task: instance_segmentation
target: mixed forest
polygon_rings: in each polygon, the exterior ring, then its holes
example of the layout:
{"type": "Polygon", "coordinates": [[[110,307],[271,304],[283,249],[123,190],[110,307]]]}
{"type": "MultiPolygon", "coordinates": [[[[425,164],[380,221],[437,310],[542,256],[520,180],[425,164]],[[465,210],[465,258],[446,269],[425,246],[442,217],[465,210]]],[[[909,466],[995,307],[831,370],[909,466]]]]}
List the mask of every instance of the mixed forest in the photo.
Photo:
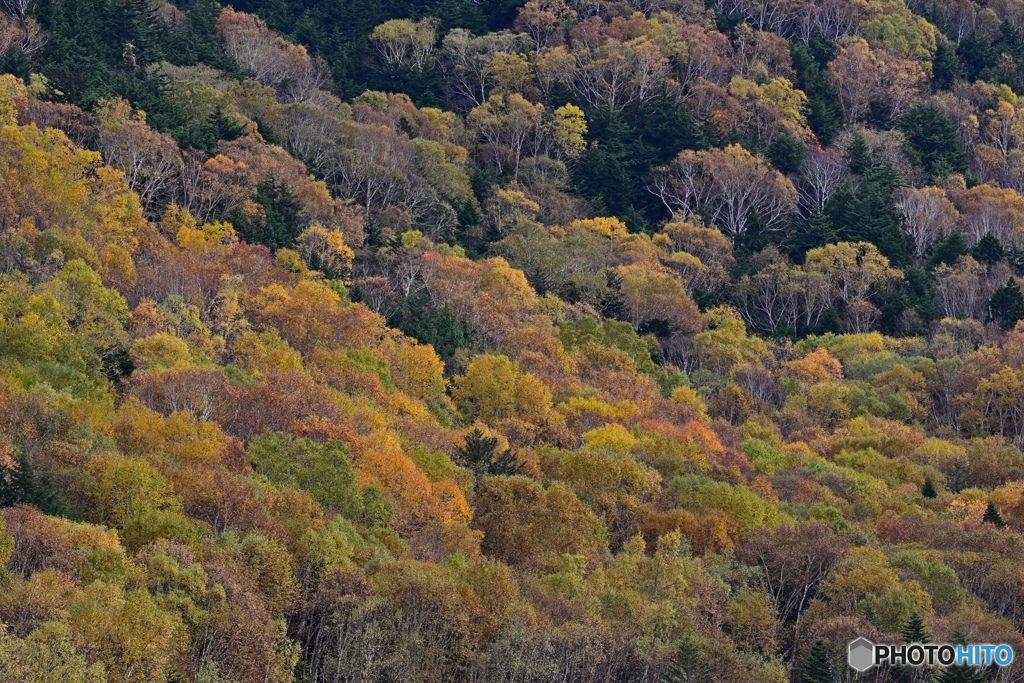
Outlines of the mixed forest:
{"type": "Polygon", "coordinates": [[[988,0],[236,0],[0,0],[0,680],[30,683],[779,683],[1024,681],[1024,64],[1024,1],[988,0]],[[1010,643],[1021,659],[1005,669],[879,667],[858,678],[846,664],[846,643],[861,635],[877,642],[1010,643]]]}

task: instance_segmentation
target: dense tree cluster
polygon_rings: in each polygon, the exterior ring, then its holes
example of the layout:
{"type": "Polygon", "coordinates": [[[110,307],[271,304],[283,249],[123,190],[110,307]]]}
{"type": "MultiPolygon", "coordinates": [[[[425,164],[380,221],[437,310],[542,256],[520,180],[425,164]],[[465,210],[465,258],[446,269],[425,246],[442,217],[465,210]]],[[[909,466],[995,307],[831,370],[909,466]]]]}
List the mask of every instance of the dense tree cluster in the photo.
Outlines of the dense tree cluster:
{"type": "MultiPolygon", "coordinates": [[[[1016,1],[666,0],[298,1],[1,0],[0,30],[0,680],[68,683],[543,682],[846,681],[845,644],[860,635],[878,642],[1005,642],[1024,652],[1024,101],[1024,9],[1016,1]]],[[[985,669],[910,670],[875,669],[877,682],[990,680],[985,669]]],[[[1024,678],[1017,662],[999,680],[1024,678]]]]}

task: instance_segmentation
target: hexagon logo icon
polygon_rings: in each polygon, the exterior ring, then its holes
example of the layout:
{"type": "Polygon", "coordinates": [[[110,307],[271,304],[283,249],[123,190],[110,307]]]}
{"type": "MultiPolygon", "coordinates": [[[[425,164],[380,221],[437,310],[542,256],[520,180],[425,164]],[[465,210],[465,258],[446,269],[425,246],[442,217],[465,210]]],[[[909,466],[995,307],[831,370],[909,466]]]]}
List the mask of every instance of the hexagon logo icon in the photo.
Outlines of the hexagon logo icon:
{"type": "Polygon", "coordinates": [[[860,637],[848,644],[848,662],[851,668],[859,672],[865,671],[873,666],[874,662],[874,644],[866,638],[860,637]]]}

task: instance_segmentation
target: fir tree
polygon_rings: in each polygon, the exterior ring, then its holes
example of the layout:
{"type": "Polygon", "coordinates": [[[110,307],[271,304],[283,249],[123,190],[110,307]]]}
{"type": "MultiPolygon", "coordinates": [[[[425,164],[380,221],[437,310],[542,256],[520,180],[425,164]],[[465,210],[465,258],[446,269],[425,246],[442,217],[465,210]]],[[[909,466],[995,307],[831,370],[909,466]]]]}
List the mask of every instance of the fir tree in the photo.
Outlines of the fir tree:
{"type": "Polygon", "coordinates": [[[797,79],[796,84],[806,95],[808,99],[807,121],[809,126],[823,146],[828,146],[842,129],[843,123],[843,111],[837,86],[822,73],[822,66],[813,56],[809,47],[797,41],[793,41],[791,52],[793,64],[797,79]]]}
{"type": "Polygon", "coordinates": [[[698,648],[691,638],[687,637],[679,642],[673,667],[661,679],[662,683],[711,683],[713,678],[708,666],[704,661],[698,648]]]}
{"type": "Polygon", "coordinates": [[[1006,258],[1006,252],[998,238],[991,234],[987,234],[981,238],[971,251],[972,256],[980,262],[992,264],[1006,258]]]}
{"type": "Polygon", "coordinates": [[[990,317],[1004,329],[1008,330],[1013,328],[1017,322],[1024,318],[1024,295],[1016,278],[1011,277],[1001,286],[994,291],[990,300],[990,317]]]}
{"type": "Polygon", "coordinates": [[[930,478],[926,478],[924,484],[922,488],[922,496],[926,498],[933,499],[937,497],[937,492],[933,482],[930,478]]]}
{"type": "Polygon", "coordinates": [[[522,466],[519,462],[514,451],[507,449],[500,453],[497,452],[498,438],[486,436],[480,428],[475,428],[466,435],[465,446],[456,450],[456,459],[459,463],[472,471],[476,482],[486,475],[501,476],[520,474],[522,470],[522,466]]]}
{"type": "Polygon", "coordinates": [[[989,679],[981,668],[972,666],[953,666],[944,668],[938,676],[934,679],[936,683],[983,683],[989,679]]]}
{"type": "Polygon", "coordinates": [[[966,79],[971,82],[988,78],[989,72],[997,63],[998,53],[990,41],[974,32],[973,31],[961,40],[956,52],[965,72],[966,79]]]}
{"type": "Polygon", "coordinates": [[[919,643],[924,644],[929,642],[930,634],[922,619],[916,610],[911,615],[902,632],[902,637],[905,643],[919,643]]]}
{"type": "Polygon", "coordinates": [[[933,63],[933,85],[940,90],[949,89],[955,81],[962,77],[960,64],[955,52],[946,39],[939,39],[937,43],[937,47],[933,63]]]}
{"type": "Polygon", "coordinates": [[[302,204],[284,181],[268,180],[258,184],[255,202],[263,207],[262,217],[252,218],[240,212],[236,211],[232,217],[233,222],[241,236],[247,241],[266,245],[273,251],[285,247],[290,247],[300,231],[300,214],[302,210],[302,204]]]}
{"type": "Polygon", "coordinates": [[[983,522],[990,523],[997,527],[1001,528],[1005,526],[1005,523],[995,505],[990,501],[987,506],[983,516],[983,522]]]}
{"type": "Polygon", "coordinates": [[[857,135],[846,150],[850,170],[861,177],[859,181],[848,183],[833,195],[827,207],[838,240],[854,242],[862,241],[874,244],[896,267],[909,263],[912,247],[908,237],[902,228],[895,204],[895,191],[904,184],[900,171],[892,162],[875,159],[862,135],[857,135]]]}
{"type": "Polygon", "coordinates": [[[432,345],[439,356],[446,365],[446,373],[450,368],[451,362],[460,349],[466,349],[472,346],[472,331],[467,323],[454,314],[447,303],[438,308],[432,306],[428,292],[421,291],[405,299],[403,308],[393,323],[406,334],[415,338],[421,343],[432,345]]]}
{"type": "Polygon", "coordinates": [[[960,231],[954,230],[945,238],[935,243],[932,250],[932,255],[928,263],[929,270],[944,264],[953,264],[961,256],[970,253],[970,249],[965,237],[960,231]]]}
{"type": "Polygon", "coordinates": [[[961,173],[967,171],[967,154],[960,141],[960,137],[955,125],[936,105],[914,105],[900,121],[899,126],[905,137],[905,148],[912,163],[931,177],[943,177],[955,173],[961,173]]]}
{"type": "Polygon", "coordinates": [[[801,677],[804,683],[832,683],[834,674],[827,650],[823,641],[819,639],[813,645],[808,655],[801,664],[799,669],[801,677]]]}
{"type": "Polygon", "coordinates": [[[26,454],[22,451],[15,456],[12,466],[0,463],[0,508],[25,503],[35,506],[47,514],[60,515],[65,513],[63,500],[59,493],[53,490],[52,481],[48,473],[44,472],[37,476],[35,470],[26,454]]]}
{"type": "Polygon", "coordinates": [[[853,138],[845,151],[850,172],[859,175],[866,173],[873,163],[872,155],[866,139],[863,133],[858,132],[853,138]]]}
{"type": "MultiPolygon", "coordinates": [[[[988,678],[982,669],[972,666],[953,666],[944,668],[941,672],[935,679],[936,683],[984,683],[988,678]]],[[[959,626],[953,633],[950,638],[950,642],[954,645],[966,645],[968,642],[966,634],[959,626]]]]}
{"type": "Polygon", "coordinates": [[[788,133],[784,133],[777,136],[769,145],[767,151],[768,158],[777,169],[785,174],[795,173],[803,163],[807,156],[807,147],[799,139],[788,133]]]}

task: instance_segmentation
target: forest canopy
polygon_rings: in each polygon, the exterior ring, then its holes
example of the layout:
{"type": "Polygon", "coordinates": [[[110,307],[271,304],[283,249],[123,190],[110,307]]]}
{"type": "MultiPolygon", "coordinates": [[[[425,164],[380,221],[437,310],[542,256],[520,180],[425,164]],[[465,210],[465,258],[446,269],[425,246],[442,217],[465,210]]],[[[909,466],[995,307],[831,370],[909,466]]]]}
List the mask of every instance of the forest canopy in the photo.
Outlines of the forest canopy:
{"type": "MultiPolygon", "coordinates": [[[[845,682],[849,641],[1006,643],[1024,651],[1024,9],[1018,0],[424,0],[237,0],[0,0],[0,680],[31,683],[600,682],[845,682]]],[[[872,670],[876,682],[1024,680],[1018,661],[1002,671],[889,667],[872,670]]]]}

